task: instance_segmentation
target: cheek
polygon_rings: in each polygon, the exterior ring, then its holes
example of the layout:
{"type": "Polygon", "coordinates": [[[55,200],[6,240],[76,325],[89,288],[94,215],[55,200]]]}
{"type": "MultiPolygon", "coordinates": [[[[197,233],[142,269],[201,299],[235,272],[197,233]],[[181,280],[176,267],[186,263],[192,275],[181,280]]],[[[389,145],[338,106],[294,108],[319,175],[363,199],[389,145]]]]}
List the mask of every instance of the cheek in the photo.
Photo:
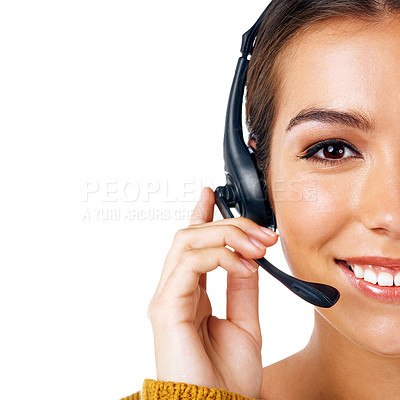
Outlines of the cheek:
{"type": "Polygon", "coordinates": [[[275,213],[283,251],[287,262],[294,276],[304,280],[317,281],[328,278],[327,273],[332,273],[331,268],[340,248],[338,247],[346,233],[346,227],[354,221],[355,215],[354,211],[355,203],[348,200],[355,197],[352,191],[356,190],[353,185],[348,185],[344,176],[339,179],[337,175],[308,173],[304,171],[292,171],[283,175],[285,168],[280,168],[281,174],[279,180],[273,186],[273,193],[275,213]]]}
{"type": "Polygon", "coordinates": [[[341,300],[331,309],[317,309],[339,332],[355,343],[370,351],[380,354],[395,356],[400,356],[400,311],[389,306],[383,313],[381,304],[362,299],[352,288],[344,287],[338,277],[338,273],[332,260],[343,247],[343,243],[348,243],[355,234],[353,227],[357,224],[357,211],[359,207],[359,195],[362,185],[362,180],[355,181],[355,177],[349,173],[340,175],[305,174],[301,177],[295,174],[280,175],[272,186],[272,194],[282,248],[293,275],[301,279],[330,284],[341,290],[341,300]]]}
{"type": "Polygon", "coordinates": [[[311,250],[317,250],[338,233],[343,226],[349,222],[349,215],[351,215],[350,203],[348,202],[349,193],[343,193],[343,188],[338,188],[331,178],[317,179],[311,176],[298,179],[288,179],[274,185],[275,187],[273,194],[275,210],[279,232],[282,240],[284,239],[289,246],[301,246],[311,250]]]}

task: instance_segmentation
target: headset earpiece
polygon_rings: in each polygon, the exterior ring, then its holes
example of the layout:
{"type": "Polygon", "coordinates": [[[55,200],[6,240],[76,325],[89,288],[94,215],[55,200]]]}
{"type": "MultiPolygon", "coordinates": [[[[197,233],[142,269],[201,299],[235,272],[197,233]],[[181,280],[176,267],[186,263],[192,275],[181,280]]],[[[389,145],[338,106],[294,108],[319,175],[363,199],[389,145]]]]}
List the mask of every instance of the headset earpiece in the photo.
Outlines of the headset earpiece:
{"type": "Polygon", "coordinates": [[[249,62],[247,57],[241,56],[238,61],[229,97],[225,124],[224,149],[225,170],[227,186],[224,190],[225,198],[228,207],[235,207],[241,216],[248,218],[261,225],[276,231],[276,220],[271,206],[268,199],[268,193],[265,181],[262,173],[257,167],[255,154],[256,150],[252,147],[246,145],[243,138],[242,117],[242,107],[244,90],[246,79],[247,67],[249,62]]]}

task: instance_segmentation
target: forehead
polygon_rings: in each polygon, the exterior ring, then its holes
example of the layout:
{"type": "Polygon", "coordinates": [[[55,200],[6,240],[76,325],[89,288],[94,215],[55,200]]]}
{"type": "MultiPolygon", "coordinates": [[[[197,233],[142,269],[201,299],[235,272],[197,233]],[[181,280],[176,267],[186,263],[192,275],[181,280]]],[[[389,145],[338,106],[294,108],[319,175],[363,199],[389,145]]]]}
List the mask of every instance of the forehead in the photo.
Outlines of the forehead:
{"type": "Polygon", "coordinates": [[[280,55],[278,68],[280,81],[278,104],[278,121],[287,122],[300,110],[307,107],[321,107],[341,109],[359,109],[369,113],[383,112],[383,114],[393,112],[399,115],[400,105],[400,19],[396,17],[383,20],[378,23],[369,23],[353,20],[329,20],[314,25],[297,36],[280,55]]]}

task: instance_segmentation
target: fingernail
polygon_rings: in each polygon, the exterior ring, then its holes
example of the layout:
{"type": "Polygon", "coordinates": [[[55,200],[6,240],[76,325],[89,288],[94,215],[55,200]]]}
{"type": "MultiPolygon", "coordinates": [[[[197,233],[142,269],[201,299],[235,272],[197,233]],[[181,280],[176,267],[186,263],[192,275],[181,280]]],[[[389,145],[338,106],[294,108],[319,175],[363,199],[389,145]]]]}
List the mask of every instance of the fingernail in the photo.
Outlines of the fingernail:
{"type": "Polygon", "coordinates": [[[251,237],[249,237],[250,241],[255,245],[262,250],[265,250],[266,248],[266,246],[257,240],[251,237]]]}
{"type": "Polygon", "coordinates": [[[241,261],[246,268],[250,270],[250,271],[254,273],[257,269],[257,267],[255,267],[248,262],[247,260],[240,256],[238,256],[241,261]]]}
{"type": "Polygon", "coordinates": [[[266,233],[272,237],[280,236],[279,235],[279,234],[265,227],[260,227],[261,230],[266,233]]]}

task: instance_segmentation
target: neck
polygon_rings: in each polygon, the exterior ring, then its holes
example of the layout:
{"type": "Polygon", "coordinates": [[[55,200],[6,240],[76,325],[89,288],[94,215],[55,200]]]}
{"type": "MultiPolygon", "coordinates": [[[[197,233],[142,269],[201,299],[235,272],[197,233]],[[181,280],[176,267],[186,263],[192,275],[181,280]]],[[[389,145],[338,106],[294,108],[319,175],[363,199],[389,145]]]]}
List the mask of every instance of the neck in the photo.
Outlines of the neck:
{"type": "Polygon", "coordinates": [[[370,400],[374,399],[398,400],[400,389],[400,357],[384,356],[370,351],[356,344],[334,328],[319,312],[315,311],[315,321],[313,333],[308,344],[302,352],[301,356],[310,372],[309,380],[323,398],[336,399],[357,399],[370,400]]]}

